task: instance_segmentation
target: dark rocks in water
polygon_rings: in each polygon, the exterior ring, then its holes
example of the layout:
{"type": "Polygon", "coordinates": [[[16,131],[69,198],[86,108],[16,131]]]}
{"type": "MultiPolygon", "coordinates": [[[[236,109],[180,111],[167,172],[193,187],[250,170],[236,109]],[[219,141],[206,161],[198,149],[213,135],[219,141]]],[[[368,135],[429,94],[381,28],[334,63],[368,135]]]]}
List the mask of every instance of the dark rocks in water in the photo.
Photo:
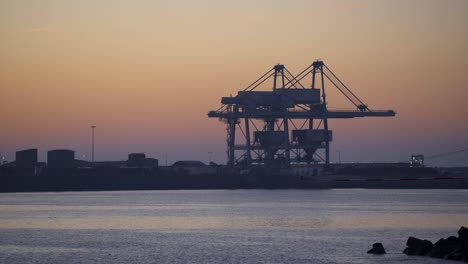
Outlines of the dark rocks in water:
{"type": "Polygon", "coordinates": [[[449,252],[444,252],[445,239],[442,238],[435,243],[433,248],[430,254],[431,257],[436,258],[442,258],[449,252]]]}
{"type": "Polygon", "coordinates": [[[468,239],[468,228],[466,228],[462,226],[459,230],[458,233],[458,235],[460,239],[464,239],[464,240],[468,239]]]}
{"type": "Polygon", "coordinates": [[[446,239],[441,239],[435,243],[430,255],[431,257],[438,258],[443,258],[447,256],[449,254],[462,249],[463,245],[463,240],[453,236],[451,236],[446,239]]]}
{"type": "Polygon", "coordinates": [[[433,247],[433,246],[432,242],[428,240],[424,240],[413,237],[409,237],[406,244],[407,248],[402,252],[408,255],[426,256],[430,253],[433,247]]]}
{"type": "Polygon", "coordinates": [[[464,227],[461,227],[458,232],[458,237],[451,236],[445,239],[443,238],[439,240],[434,244],[427,240],[423,240],[413,237],[409,237],[406,244],[407,246],[403,252],[408,255],[425,256],[429,256],[435,258],[443,258],[451,260],[468,262],[468,229],[464,227]]]}
{"type": "Polygon", "coordinates": [[[366,252],[369,254],[378,254],[378,255],[382,254],[386,254],[386,252],[382,244],[383,243],[374,243],[372,247],[373,248],[366,252]]]}
{"type": "Polygon", "coordinates": [[[463,260],[464,262],[468,262],[468,239],[466,238],[464,238],[463,241],[464,241],[463,248],[463,254],[464,252],[463,260]]]}
{"type": "Polygon", "coordinates": [[[445,256],[445,259],[453,260],[457,260],[459,261],[463,260],[464,255],[462,251],[457,249],[455,250],[454,251],[450,253],[445,256]]]}

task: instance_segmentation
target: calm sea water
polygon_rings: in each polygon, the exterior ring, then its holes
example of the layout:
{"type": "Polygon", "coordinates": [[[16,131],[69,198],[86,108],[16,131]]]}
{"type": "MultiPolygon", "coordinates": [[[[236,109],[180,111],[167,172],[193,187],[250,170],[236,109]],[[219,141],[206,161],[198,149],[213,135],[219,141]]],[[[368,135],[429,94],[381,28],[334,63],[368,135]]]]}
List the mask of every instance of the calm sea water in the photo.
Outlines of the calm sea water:
{"type": "Polygon", "coordinates": [[[0,194],[0,263],[238,263],[443,263],[443,260],[407,256],[401,253],[404,248],[407,237],[411,235],[432,240],[455,234],[461,225],[468,226],[468,191],[464,190],[229,190],[102,192],[0,194]],[[365,254],[374,242],[383,242],[388,254],[381,256],[365,254]]]}

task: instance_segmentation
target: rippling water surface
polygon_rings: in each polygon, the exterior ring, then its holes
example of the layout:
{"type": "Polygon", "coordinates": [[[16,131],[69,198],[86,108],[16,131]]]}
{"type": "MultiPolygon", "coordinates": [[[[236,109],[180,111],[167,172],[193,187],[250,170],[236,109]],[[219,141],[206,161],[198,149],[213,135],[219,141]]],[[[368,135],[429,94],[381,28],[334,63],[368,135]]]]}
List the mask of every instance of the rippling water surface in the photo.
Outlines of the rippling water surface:
{"type": "Polygon", "coordinates": [[[404,249],[407,237],[411,235],[432,240],[454,235],[461,225],[468,226],[468,190],[356,190],[227,190],[102,192],[0,194],[0,263],[235,263],[440,263],[440,260],[406,256],[400,252],[404,249]],[[373,242],[382,242],[389,254],[381,256],[366,255],[373,242]]]}

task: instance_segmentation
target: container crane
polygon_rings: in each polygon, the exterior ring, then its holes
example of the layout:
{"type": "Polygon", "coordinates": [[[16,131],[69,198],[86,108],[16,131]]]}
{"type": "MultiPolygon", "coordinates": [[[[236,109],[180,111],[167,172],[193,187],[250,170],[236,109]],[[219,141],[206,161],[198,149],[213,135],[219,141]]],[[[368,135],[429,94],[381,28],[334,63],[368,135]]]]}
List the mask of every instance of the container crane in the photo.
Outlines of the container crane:
{"type": "Polygon", "coordinates": [[[323,162],[327,167],[330,162],[330,143],[332,139],[332,132],[328,126],[328,119],[341,119],[361,117],[391,117],[396,115],[393,110],[372,110],[359,98],[326,66],[323,61],[317,60],[297,75],[293,75],[284,65],[278,64],[233,97],[222,97],[220,109],[208,112],[208,118],[218,118],[227,124],[227,146],[228,166],[240,166],[246,168],[253,166],[261,166],[287,168],[293,163],[305,163],[309,164],[323,162]],[[354,105],[355,110],[331,110],[327,109],[326,83],[338,89],[343,96],[354,105]],[[273,82],[271,91],[260,91],[256,89],[272,77],[273,82]],[[240,143],[236,142],[237,128],[243,138],[240,143]],[[317,153],[317,149],[324,149],[326,154],[324,158],[317,153]],[[303,85],[304,79],[311,78],[310,86],[303,85]],[[240,151],[240,155],[235,154],[240,151]]]}

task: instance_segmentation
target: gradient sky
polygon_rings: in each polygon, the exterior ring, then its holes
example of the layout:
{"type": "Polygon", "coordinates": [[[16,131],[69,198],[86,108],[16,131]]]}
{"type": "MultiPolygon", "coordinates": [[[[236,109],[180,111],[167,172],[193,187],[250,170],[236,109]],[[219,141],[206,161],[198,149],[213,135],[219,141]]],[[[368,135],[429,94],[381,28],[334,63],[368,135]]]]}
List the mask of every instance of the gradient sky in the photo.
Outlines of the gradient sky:
{"type": "MultiPolygon", "coordinates": [[[[16,150],[33,147],[38,148],[43,161],[47,150],[58,148],[75,149],[77,158],[90,159],[91,123],[96,125],[96,160],[124,160],[129,152],[145,152],[148,156],[160,158],[163,165],[166,155],[170,163],[180,159],[197,159],[207,161],[209,152],[213,152],[213,161],[225,162],[225,127],[216,119],[207,119],[207,111],[218,108],[221,97],[236,93],[277,63],[283,63],[296,74],[317,59],[321,59],[371,108],[393,109],[398,113],[396,118],[371,118],[331,121],[335,139],[332,145],[332,160],[336,160],[338,149],[344,162],[405,161],[413,153],[433,154],[468,148],[468,1],[461,0],[439,1],[311,1],[242,1],[203,0],[199,1],[89,0],[2,0],[0,4],[0,153],[12,161],[16,150]]],[[[329,107],[341,107],[339,98],[334,99],[330,90],[329,107]]]]}

